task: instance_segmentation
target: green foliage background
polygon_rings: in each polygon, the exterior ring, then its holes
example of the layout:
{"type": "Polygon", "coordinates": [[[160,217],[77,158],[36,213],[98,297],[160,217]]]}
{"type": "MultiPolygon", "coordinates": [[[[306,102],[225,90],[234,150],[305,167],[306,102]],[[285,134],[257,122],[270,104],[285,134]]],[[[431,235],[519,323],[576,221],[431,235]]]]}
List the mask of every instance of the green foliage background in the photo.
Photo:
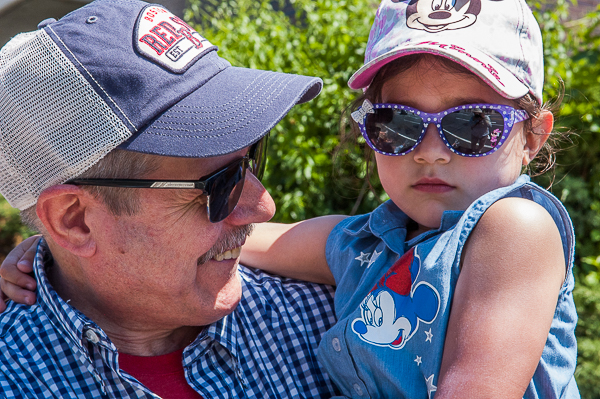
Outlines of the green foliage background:
{"type": "MultiPolygon", "coordinates": [[[[377,3],[371,0],[221,0],[190,0],[184,17],[212,42],[219,45],[221,55],[234,65],[322,77],[325,87],[319,97],[307,104],[296,106],[274,130],[270,141],[268,169],[264,182],[278,206],[276,221],[291,222],[320,215],[336,213],[348,214],[368,212],[388,197],[375,181],[374,191],[366,190],[363,142],[350,146],[334,163],[332,155],[340,142],[340,114],[359,94],[346,87],[349,76],[362,65],[364,51],[377,3]]],[[[556,176],[546,175],[535,179],[545,187],[554,180],[552,191],[565,203],[573,219],[577,235],[576,286],[574,294],[580,318],[577,330],[579,354],[576,376],[583,398],[600,398],[600,264],[600,135],[600,9],[577,20],[570,19],[572,5],[565,0],[558,0],[547,4],[545,0],[529,0],[544,34],[546,75],[545,100],[556,97],[563,79],[566,93],[556,124],[560,131],[575,133],[572,144],[567,144],[559,155],[556,176]]],[[[0,257],[30,232],[19,224],[18,215],[0,196],[0,257]]]]}

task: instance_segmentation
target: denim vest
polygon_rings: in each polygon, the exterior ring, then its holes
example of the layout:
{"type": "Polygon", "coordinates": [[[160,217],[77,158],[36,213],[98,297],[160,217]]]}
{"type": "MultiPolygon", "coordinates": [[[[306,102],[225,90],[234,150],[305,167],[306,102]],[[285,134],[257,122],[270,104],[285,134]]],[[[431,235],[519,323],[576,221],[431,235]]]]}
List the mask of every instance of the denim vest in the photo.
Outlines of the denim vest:
{"type": "Polygon", "coordinates": [[[446,211],[443,215],[440,229],[426,232],[406,242],[408,217],[389,200],[369,214],[348,218],[334,228],[327,241],[327,260],[336,281],[335,307],[338,323],[323,336],[317,356],[346,398],[431,398],[435,396],[453,294],[460,271],[460,257],[465,242],[485,210],[500,198],[521,197],[535,201],[549,212],[560,231],[567,268],[565,281],[560,292],[554,317],[541,359],[523,398],[580,398],[574,376],[577,349],[574,331],[577,319],[572,293],[574,282],[572,270],[574,255],[574,235],[571,221],[561,202],[547,191],[531,182],[528,176],[522,175],[513,185],[495,190],[480,197],[465,211],[446,211]]]}

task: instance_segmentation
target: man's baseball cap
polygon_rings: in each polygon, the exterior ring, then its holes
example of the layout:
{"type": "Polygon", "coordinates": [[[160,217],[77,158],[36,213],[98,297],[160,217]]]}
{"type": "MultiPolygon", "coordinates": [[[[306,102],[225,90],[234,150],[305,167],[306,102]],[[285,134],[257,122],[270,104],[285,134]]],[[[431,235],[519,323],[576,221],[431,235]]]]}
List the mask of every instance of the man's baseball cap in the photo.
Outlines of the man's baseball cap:
{"type": "Polygon", "coordinates": [[[377,73],[383,66],[396,59],[410,54],[427,53],[445,57],[458,63],[478,76],[505,98],[516,99],[530,93],[541,103],[544,75],[542,38],[540,29],[531,11],[524,0],[456,0],[452,1],[430,0],[383,0],[376,14],[367,45],[364,64],[349,80],[349,86],[354,89],[367,88],[377,73]]]}
{"type": "Polygon", "coordinates": [[[44,20],[35,31],[17,35],[0,50],[0,192],[13,207],[23,210],[35,204],[44,189],[64,182],[83,173],[115,148],[166,156],[203,158],[228,154],[249,146],[268,133],[295,104],[306,102],[318,95],[323,85],[319,78],[234,67],[217,55],[217,48],[187,24],[162,6],[134,0],[97,0],[57,20],[44,20]]]}

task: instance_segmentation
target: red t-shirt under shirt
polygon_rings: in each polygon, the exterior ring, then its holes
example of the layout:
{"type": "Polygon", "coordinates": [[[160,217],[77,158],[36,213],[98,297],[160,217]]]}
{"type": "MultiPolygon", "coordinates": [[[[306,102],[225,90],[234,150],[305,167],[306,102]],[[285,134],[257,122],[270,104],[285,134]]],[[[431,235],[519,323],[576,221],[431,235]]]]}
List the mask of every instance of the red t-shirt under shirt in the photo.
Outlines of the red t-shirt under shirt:
{"type": "Polygon", "coordinates": [[[182,357],[183,349],[164,355],[147,357],[119,353],[119,364],[120,368],[134,377],[154,393],[166,399],[202,399],[202,396],[189,386],[185,378],[184,369],[182,363],[182,357]]]}

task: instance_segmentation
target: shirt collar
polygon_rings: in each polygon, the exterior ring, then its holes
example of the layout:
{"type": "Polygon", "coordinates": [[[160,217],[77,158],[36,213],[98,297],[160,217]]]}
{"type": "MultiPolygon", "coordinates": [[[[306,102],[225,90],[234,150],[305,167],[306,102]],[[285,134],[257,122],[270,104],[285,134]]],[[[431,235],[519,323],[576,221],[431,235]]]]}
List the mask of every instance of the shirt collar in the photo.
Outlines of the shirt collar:
{"type": "MultiPolygon", "coordinates": [[[[371,233],[384,240],[390,230],[395,230],[399,229],[404,230],[402,236],[406,237],[406,226],[410,222],[410,218],[396,206],[392,200],[388,200],[371,213],[368,224],[363,227],[363,231],[369,229],[371,233]]],[[[441,232],[448,230],[458,222],[464,211],[444,211],[440,225],[438,229],[427,231],[410,240],[409,244],[415,244],[441,232]]]]}
{"type": "Polygon", "coordinates": [[[207,335],[217,342],[229,351],[234,358],[237,358],[238,342],[238,335],[239,329],[237,313],[235,311],[209,326],[207,330],[207,335]]]}
{"type": "Polygon", "coordinates": [[[233,359],[237,359],[238,349],[239,319],[236,308],[232,313],[227,315],[221,319],[207,326],[189,346],[184,349],[184,362],[186,365],[212,348],[213,344],[218,344],[229,352],[233,359]]]}
{"type": "Polygon", "coordinates": [[[33,265],[35,275],[37,283],[36,296],[37,294],[37,302],[35,306],[39,306],[42,311],[47,315],[49,319],[55,326],[59,330],[78,347],[83,350],[87,342],[103,346],[112,351],[116,351],[116,347],[112,343],[108,337],[96,324],[82,313],[71,306],[58,295],[48,280],[47,271],[54,266],[54,261],[45,241],[41,239],[38,245],[36,254],[33,265]]]}

